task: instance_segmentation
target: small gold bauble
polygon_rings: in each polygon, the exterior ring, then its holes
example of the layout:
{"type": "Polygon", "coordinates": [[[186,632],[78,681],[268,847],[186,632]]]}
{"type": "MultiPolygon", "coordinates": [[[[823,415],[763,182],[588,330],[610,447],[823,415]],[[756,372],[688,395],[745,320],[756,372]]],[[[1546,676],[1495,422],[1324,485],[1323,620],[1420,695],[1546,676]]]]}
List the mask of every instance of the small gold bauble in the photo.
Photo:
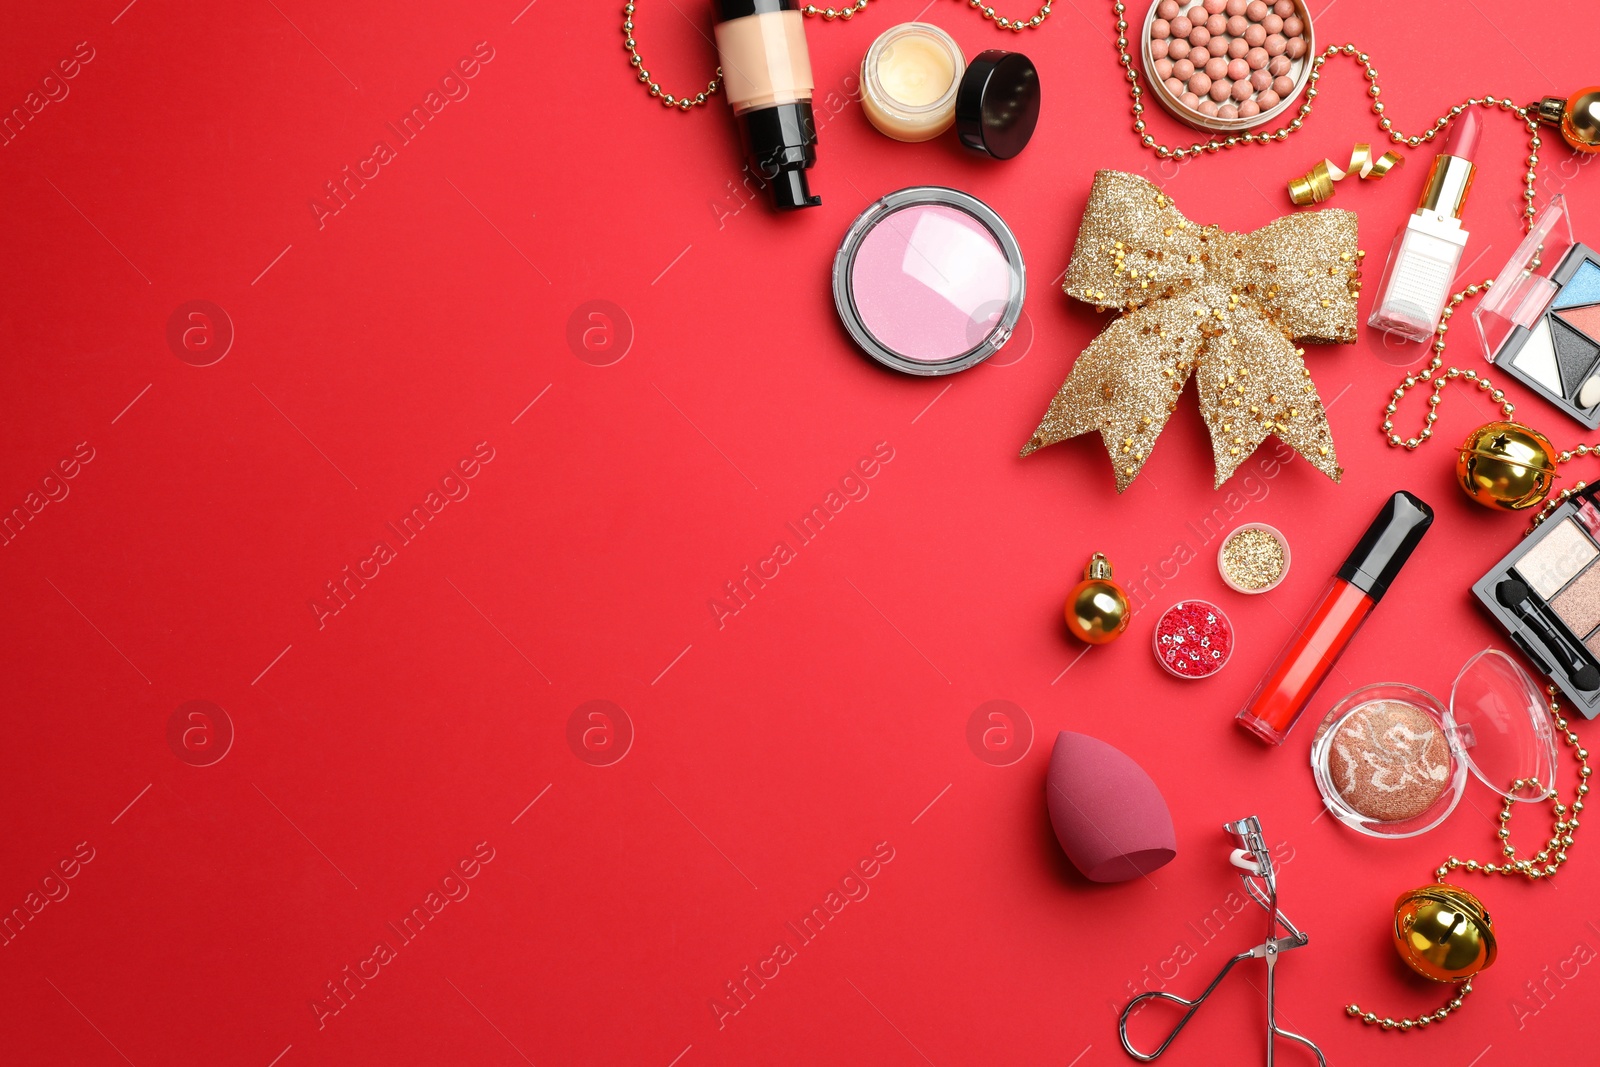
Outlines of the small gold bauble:
{"type": "Polygon", "coordinates": [[[1448,884],[1436,883],[1401,894],[1395,905],[1393,940],[1399,954],[1414,971],[1436,982],[1460,982],[1493,965],[1497,950],[1491,920],[1481,902],[1470,892],[1448,884]]]}
{"type": "Polygon", "coordinates": [[[1520,510],[1541,504],[1551,491],[1556,471],[1555,450],[1549,440],[1537,431],[1515,422],[1497,421],[1480,427],[1469,434],[1459,450],[1456,466],[1457,481],[1470,498],[1484,506],[1504,510],[1520,510]]]}
{"type": "Polygon", "coordinates": [[[1091,644],[1105,644],[1117,638],[1126,629],[1131,617],[1131,608],[1125,591],[1112,580],[1112,568],[1103,553],[1096,553],[1085,568],[1084,577],[1072,590],[1065,605],[1065,617],[1068,628],[1077,638],[1091,644]]]}
{"type": "Polygon", "coordinates": [[[1561,128],[1562,136],[1572,148],[1581,153],[1591,153],[1600,152],[1600,86],[1593,86],[1578,91],[1568,98],[1563,109],[1561,128]]]}

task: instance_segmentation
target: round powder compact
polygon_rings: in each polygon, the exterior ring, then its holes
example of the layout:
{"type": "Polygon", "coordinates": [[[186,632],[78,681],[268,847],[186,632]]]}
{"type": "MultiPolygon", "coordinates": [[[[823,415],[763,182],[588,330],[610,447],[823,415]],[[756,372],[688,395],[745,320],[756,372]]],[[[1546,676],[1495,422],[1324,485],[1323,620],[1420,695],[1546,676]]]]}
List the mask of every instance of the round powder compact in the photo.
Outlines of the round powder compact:
{"type": "Polygon", "coordinates": [[[1312,773],[1326,808],[1341,822],[1369,836],[1403,838],[1427,832],[1448,817],[1463,797],[1469,772],[1506,800],[1540,801],[1554,794],[1556,767],[1555,735],[1542,691],[1524,669],[1505,652],[1489,648],[1470,659],[1456,677],[1448,705],[1423,689],[1402,683],[1377,683],[1354,691],[1335,704],[1320,724],[1311,748],[1312,773]],[[1540,787],[1519,785],[1533,779],[1540,787]]]}
{"type": "Polygon", "coordinates": [[[1451,779],[1451,755],[1444,731],[1436,720],[1420,707],[1401,700],[1389,699],[1362,704],[1344,716],[1335,728],[1328,747],[1329,774],[1341,798],[1353,810],[1369,818],[1392,822],[1413,818],[1425,812],[1445,790],[1451,779]]]}
{"type": "Polygon", "coordinates": [[[847,331],[860,348],[882,364],[905,373],[928,376],[955,373],[985,360],[1005,344],[1020,317],[1025,291],[1025,272],[1019,244],[1001,217],[977,198],[949,188],[927,186],[904,189],[887,195],[862,212],[847,231],[834,261],[832,284],[836,308],[847,331]]]}
{"type": "Polygon", "coordinates": [[[1158,663],[1173,676],[1188,679],[1206,678],[1220,671],[1232,654],[1235,637],[1233,627],[1227,616],[1215,605],[1203,600],[1179,601],[1164,612],[1157,621],[1153,636],[1153,649],[1158,663]]]}
{"type": "Polygon", "coordinates": [[[1290,558],[1288,543],[1280,531],[1269,525],[1261,523],[1250,523],[1239,527],[1225,538],[1218,551],[1218,565],[1220,574],[1226,584],[1236,591],[1248,594],[1260,594],[1277,587],[1288,573],[1290,558]]]}

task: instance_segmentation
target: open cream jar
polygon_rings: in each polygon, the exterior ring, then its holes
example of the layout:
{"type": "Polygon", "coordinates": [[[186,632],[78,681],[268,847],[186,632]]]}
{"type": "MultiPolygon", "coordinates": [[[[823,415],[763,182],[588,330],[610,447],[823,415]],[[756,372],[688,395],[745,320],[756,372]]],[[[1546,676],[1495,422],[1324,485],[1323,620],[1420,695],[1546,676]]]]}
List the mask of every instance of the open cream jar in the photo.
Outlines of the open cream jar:
{"type": "Polygon", "coordinates": [[[931,139],[948,130],[955,121],[956,98],[967,63],[955,41],[944,30],[929,24],[911,22],[892,27],[880,35],[869,48],[862,65],[863,107],[870,121],[881,133],[898,140],[914,143],[931,139]]]}

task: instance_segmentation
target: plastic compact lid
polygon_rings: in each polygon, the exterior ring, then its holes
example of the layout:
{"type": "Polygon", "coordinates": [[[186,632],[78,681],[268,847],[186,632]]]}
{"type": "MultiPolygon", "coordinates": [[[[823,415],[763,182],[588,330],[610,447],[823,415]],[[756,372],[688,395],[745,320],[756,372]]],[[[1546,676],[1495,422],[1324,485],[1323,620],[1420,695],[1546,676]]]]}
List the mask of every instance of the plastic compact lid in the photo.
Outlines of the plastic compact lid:
{"type": "Polygon", "coordinates": [[[1508,799],[1534,801],[1546,799],[1555,792],[1556,740],[1542,691],[1525,670],[1503,651],[1487,648],[1469,660],[1458,674],[1452,689],[1450,705],[1456,726],[1455,737],[1468,767],[1480,781],[1508,799]],[[1536,779],[1538,786],[1514,787],[1515,782],[1536,779]]]}
{"type": "Polygon", "coordinates": [[[911,375],[943,375],[966,369],[989,357],[1006,343],[1020,318],[1026,287],[1021,249],[1008,226],[992,208],[968,194],[942,187],[921,186],[890,193],[865,209],[846,233],[834,261],[832,285],[836,309],[848,333],[860,348],[883,365],[911,375]]]}
{"type": "Polygon", "coordinates": [[[1574,243],[1570,218],[1563,195],[1557,194],[1539,214],[1530,230],[1472,313],[1486,360],[1493,363],[1515,326],[1530,330],[1548,307],[1558,288],[1550,277],[1574,243]]]}
{"type": "Polygon", "coordinates": [[[962,77],[955,104],[956,126],[959,139],[967,147],[1000,159],[1011,159],[1026,146],[1036,127],[1040,106],[1040,90],[1038,73],[1033,63],[1023,54],[991,49],[981,53],[972,60],[962,77]]]}

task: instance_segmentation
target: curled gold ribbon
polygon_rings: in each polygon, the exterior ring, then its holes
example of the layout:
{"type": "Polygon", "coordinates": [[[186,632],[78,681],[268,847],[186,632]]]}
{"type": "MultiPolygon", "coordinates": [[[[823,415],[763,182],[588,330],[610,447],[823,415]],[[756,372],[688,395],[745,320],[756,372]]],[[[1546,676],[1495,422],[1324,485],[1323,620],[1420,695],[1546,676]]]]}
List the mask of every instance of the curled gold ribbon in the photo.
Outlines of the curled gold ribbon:
{"type": "Polygon", "coordinates": [[[1189,221],[1162,190],[1137,175],[1104,169],[1096,174],[1063,286],[1068,295],[1101,308],[1124,312],[1081,352],[1022,454],[1086,433],[1098,433],[1112,460],[1118,493],[1127,489],[1142,468],[1191,375],[1196,383],[1201,413],[1210,432],[1217,488],[1221,486],[1268,436],[1276,436],[1334,482],[1341,475],[1324,407],[1295,340],[1346,343],[1356,340],[1360,261],[1355,213],[1337,209],[1289,214],[1254,232],[1238,233],[1189,221]]]}
{"type": "Polygon", "coordinates": [[[1375,157],[1369,143],[1355,143],[1348,167],[1341,167],[1330,159],[1323,159],[1304,175],[1289,181],[1288,186],[1291,201],[1298,206],[1321,203],[1334,196],[1334,184],[1353,174],[1359,179],[1376,181],[1404,162],[1404,158],[1391,150],[1375,157]]]}

